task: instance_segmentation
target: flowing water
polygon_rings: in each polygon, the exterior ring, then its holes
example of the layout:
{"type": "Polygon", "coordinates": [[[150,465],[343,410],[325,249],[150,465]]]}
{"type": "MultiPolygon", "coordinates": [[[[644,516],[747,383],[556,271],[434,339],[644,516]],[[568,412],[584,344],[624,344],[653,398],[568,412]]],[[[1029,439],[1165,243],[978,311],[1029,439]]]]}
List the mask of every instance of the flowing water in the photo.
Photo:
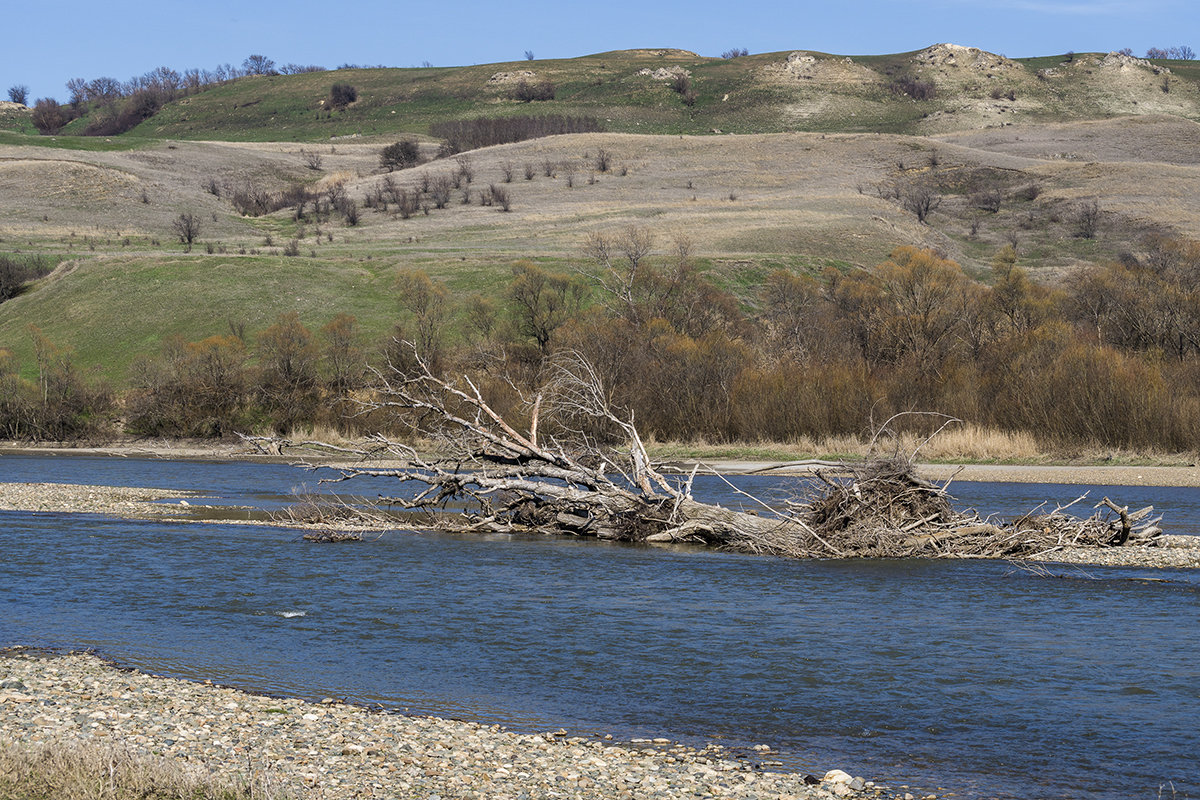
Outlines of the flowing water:
{"type": "MultiPolygon", "coordinates": [[[[95,648],[124,664],[159,673],[232,684],[250,690],[315,698],[334,696],[410,711],[501,723],[513,728],[715,741],[736,749],[767,742],[788,768],[819,773],[833,766],[885,782],[979,798],[1152,798],[1171,780],[1179,797],[1200,797],[1200,575],[1189,571],[1064,567],[1048,579],[993,561],[805,561],[534,536],[393,533],[366,544],[321,545],[302,542],[294,531],[249,526],[118,520],[99,516],[5,512],[0,517],[0,643],[95,648]]],[[[221,502],[276,506],[313,477],[285,466],[144,460],[0,456],[0,480],[77,482],[206,490],[221,502]]],[[[1070,502],[1079,488],[961,483],[951,490],[984,513],[1021,511],[1044,501],[1070,502]]],[[[1100,488],[1123,503],[1158,505],[1173,532],[1200,532],[1200,499],[1196,490],[1153,487],[1100,488]]],[[[696,496],[734,505],[736,498],[717,482],[697,482],[696,496]]],[[[786,491],[789,479],[748,479],[755,492],[786,491]]],[[[389,488],[382,483],[354,488],[364,495],[389,488]]]]}

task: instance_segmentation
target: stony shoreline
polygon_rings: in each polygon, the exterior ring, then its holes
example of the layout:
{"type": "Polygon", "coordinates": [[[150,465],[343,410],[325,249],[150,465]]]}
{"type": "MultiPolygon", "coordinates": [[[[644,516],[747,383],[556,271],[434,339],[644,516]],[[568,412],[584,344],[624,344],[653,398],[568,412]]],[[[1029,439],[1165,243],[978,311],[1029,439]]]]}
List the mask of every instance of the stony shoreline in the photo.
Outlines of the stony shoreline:
{"type": "Polygon", "coordinates": [[[126,748],[142,758],[162,758],[202,768],[222,777],[246,776],[248,766],[290,797],[318,800],[395,797],[604,799],[725,797],[812,800],[835,797],[913,798],[905,788],[889,789],[832,769],[821,782],[800,774],[768,771],[728,756],[717,746],[696,750],[663,739],[617,743],[556,733],[521,734],[477,723],[385,713],[327,699],[319,703],[256,695],[225,687],[155,676],[117,667],[94,655],[13,648],[0,651],[0,738],[28,747],[107,743],[126,748]]]}
{"type": "Polygon", "coordinates": [[[59,513],[92,513],[130,518],[163,516],[178,512],[178,508],[159,502],[165,500],[179,500],[188,505],[190,501],[186,499],[201,496],[195,493],[177,490],[54,483],[7,483],[0,483],[0,511],[17,511],[59,513]]]}

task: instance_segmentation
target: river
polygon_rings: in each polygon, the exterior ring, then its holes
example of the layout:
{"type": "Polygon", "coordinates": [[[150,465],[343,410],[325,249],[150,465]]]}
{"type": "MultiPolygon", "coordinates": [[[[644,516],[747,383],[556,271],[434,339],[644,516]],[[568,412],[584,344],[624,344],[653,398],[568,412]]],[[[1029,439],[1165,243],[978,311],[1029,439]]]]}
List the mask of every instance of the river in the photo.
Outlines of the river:
{"type": "MultiPolygon", "coordinates": [[[[403,710],[495,722],[519,729],[719,742],[736,750],[769,743],[787,768],[819,773],[835,767],[888,783],[972,798],[1154,798],[1170,780],[1181,798],[1200,794],[1200,576],[1192,571],[1062,567],[1043,578],[996,561],[807,561],[535,536],[394,533],[372,542],[326,545],[303,542],[293,530],[6,511],[0,515],[0,643],[94,648],[124,664],[161,674],[222,682],[257,691],[317,698],[331,695],[403,710]]],[[[73,482],[204,490],[223,502],[275,507],[313,476],[281,465],[2,455],[0,480],[73,482]]],[[[1073,500],[1081,487],[960,483],[951,488],[963,504],[1002,513],[1073,500]]],[[[1097,487],[1091,494],[1160,507],[1170,531],[1200,533],[1200,491],[1155,487],[1097,487]]],[[[735,502],[719,482],[697,482],[697,498],[735,502]]],[[[756,493],[788,491],[790,478],[746,479],[756,493]]]]}

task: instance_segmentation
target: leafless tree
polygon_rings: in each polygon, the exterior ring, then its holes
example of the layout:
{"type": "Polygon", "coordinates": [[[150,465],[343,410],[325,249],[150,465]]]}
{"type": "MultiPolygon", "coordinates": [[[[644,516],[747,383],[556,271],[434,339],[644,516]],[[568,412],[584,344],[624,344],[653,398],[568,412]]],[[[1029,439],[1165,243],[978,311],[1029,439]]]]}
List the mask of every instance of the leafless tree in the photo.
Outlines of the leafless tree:
{"type": "Polygon", "coordinates": [[[1076,210],[1075,220],[1077,238],[1094,239],[1097,235],[1101,219],[1101,211],[1097,200],[1093,200],[1089,202],[1080,204],[1076,210]]]}
{"type": "Polygon", "coordinates": [[[941,205],[942,197],[930,182],[923,180],[909,182],[900,188],[900,200],[905,209],[915,214],[920,223],[927,224],[927,217],[941,205]]]}
{"type": "Polygon", "coordinates": [[[243,61],[243,69],[250,75],[269,75],[276,74],[275,69],[275,63],[272,59],[260,54],[252,54],[243,61]]]}
{"type": "Polygon", "coordinates": [[[200,234],[200,218],[190,212],[183,212],[172,222],[172,228],[175,234],[184,245],[187,252],[191,251],[194,242],[200,234]]]}
{"type": "Polygon", "coordinates": [[[636,289],[643,263],[653,248],[653,236],[647,229],[630,226],[614,236],[598,232],[590,233],[584,246],[584,253],[595,266],[579,271],[598,286],[607,297],[613,311],[632,321],[639,321],[639,307],[636,289]]]}

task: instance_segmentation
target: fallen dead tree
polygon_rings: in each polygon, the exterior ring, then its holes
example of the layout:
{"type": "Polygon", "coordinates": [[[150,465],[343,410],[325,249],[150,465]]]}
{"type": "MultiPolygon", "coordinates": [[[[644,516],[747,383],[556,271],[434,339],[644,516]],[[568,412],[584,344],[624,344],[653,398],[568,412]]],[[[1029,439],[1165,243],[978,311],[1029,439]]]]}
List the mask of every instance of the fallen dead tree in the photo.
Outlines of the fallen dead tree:
{"type": "Polygon", "coordinates": [[[978,514],[955,511],[947,490],[918,476],[911,461],[899,458],[843,466],[837,479],[819,471],[812,482],[809,501],[792,504],[792,512],[849,554],[867,557],[952,557],[1037,558],[1065,548],[1100,548],[1153,544],[1162,531],[1158,526],[1162,516],[1149,520],[1153,506],[1132,513],[1105,498],[1092,509],[1095,513],[1083,519],[1066,511],[1086,499],[1086,495],[1051,511],[1035,510],[1009,522],[981,518],[978,514]]]}
{"type": "Polygon", "coordinates": [[[361,401],[364,412],[392,411],[429,445],[418,449],[380,435],[353,449],[316,442],[246,439],[277,452],[296,445],[321,447],[344,461],[325,482],[341,482],[364,476],[393,478],[403,490],[378,499],[375,509],[390,509],[383,519],[396,523],[396,510],[423,513],[421,526],[480,532],[532,531],[636,542],[692,542],[738,551],[798,557],[1034,557],[1062,547],[1107,547],[1149,543],[1158,532],[1157,520],[1145,521],[1152,508],[1132,514],[1105,499],[1104,504],[1117,518],[1100,513],[1084,519],[1065,514],[1066,506],[1044,514],[1028,514],[1006,525],[954,510],[946,490],[917,476],[909,459],[888,459],[818,471],[795,501],[771,506],[730,485],[752,510],[736,510],[696,501],[690,492],[699,467],[686,477],[664,475],[650,458],[630,413],[616,411],[597,372],[578,354],[563,354],[550,363],[550,377],[539,394],[526,400],[528,423],[519,428],[494,411],[477,385],[468,376],[452,382],[436,376],[418,356],[409,372],[380,373],[371,399],[361,401]]]}

